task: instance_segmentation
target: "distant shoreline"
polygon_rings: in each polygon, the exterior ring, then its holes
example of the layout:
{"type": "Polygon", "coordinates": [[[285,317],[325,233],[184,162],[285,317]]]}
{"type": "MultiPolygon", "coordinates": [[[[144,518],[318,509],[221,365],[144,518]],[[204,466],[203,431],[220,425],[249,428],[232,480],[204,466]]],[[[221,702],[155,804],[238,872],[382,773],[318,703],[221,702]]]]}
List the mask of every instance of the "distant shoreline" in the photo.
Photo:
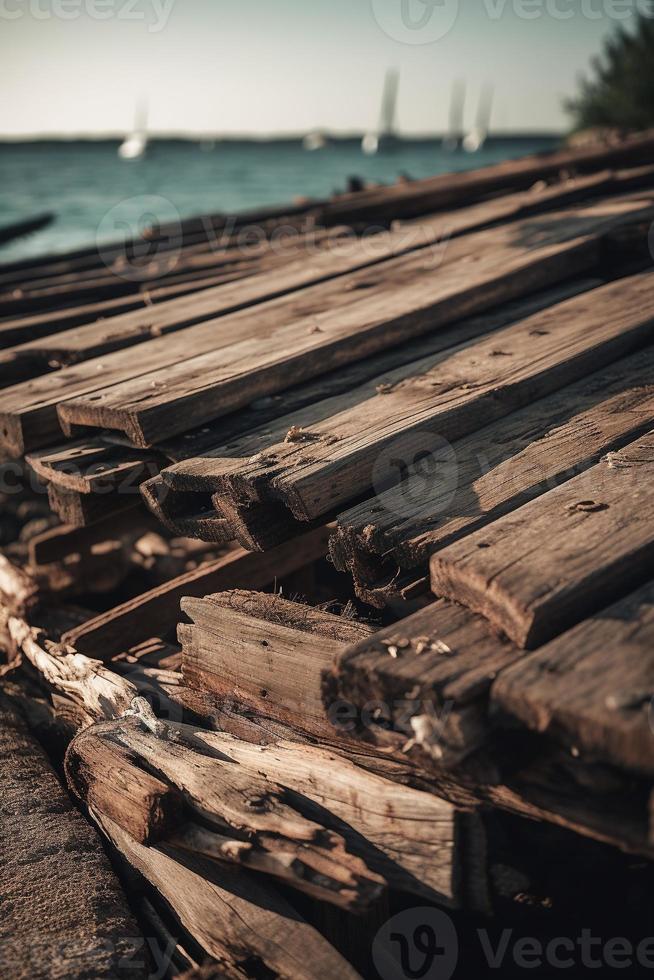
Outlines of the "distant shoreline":
{"type": "MultiPolygon", "coordinates": [[[[218,135],[204,134],[182,135],[148,134],[149,143],[197,143],[234,144],[301,144],[306,134],[284,134],[275,136],[241,135],[218,135]]],[[[41,144],[56,145],[85,144],[119,144],[125,139],[125,133],[96,136],[64,136],[46,135],[24,136],[0,136],[0,146],[13,146],[41,144]]],[[[492,134],[487,137],[487,144],[518,143],[522,142],[545,141],[560,142],[566,138],[566,132],[521,132],[501,132],[492,134]]],[[[446,133],[425,135],[400,135],[396,137],[397,144],[406,145],[440,142],[447,137],[446,133]]],[[[333,134],[320,130],[329,143],[342,145],[347,144],[360,143],[365,133],[333,134]]]]}

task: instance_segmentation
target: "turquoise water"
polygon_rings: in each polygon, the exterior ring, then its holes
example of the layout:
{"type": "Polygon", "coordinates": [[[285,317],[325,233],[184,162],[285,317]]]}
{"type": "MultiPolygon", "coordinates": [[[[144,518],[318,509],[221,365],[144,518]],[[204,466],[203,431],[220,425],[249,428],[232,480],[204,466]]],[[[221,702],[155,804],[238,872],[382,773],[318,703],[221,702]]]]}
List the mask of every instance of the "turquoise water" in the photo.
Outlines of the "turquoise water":
{"type": "Polygon", "coordinates": [[[0,248],[0,262],[93,244],[98,239],[116,238],[115,222],[106,218],[120,212],[130,220],[143,210],[143,201],[156,196],[164,209],[163,218],[236,210],[289,201],[298,196],[323,197],[343,188],[352,174],[374,182],[393,182],[401,173],[416,178],[442,172],[473,168],[556,146],[553,137],[490,141],[476,154],[446,152],[439,141],[404,141],[371,157],[362,154],[359,140],[340,141],[314,152],[306,152],[299,141],[217,143],[210,145],[174,140],[152,142],[144,159],[122,162],[117,155],[117,142],[48,142],[0,145],[0,226],[45,211],[56,212],[56,220],[46,229],[0,248]]]}

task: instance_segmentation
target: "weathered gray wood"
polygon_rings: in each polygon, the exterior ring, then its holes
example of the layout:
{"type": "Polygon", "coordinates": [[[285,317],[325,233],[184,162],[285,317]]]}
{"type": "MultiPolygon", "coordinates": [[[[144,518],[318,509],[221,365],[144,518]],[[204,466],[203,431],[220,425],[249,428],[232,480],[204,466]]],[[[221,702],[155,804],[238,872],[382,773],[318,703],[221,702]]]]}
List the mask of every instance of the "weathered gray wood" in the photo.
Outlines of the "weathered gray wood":
{"type": "Polygon", "coordinates": [[[654,667],[654,585],[650,582],[625,598],[598,612],[499,675],[492,688],[492,702],[531,728],[562,742],[578,757],[603,761],[650,776],[654,773],[653,731],[654,667]]]}
{"type": "Polygon", "coordinates": [[[328,530],[323,528],[283,545],[266,555],[253,555],[237,549],[199,567],[93,618],[80,627],[64,634],[64,641],[77,650],[99,659],[111,657],[125,648],[125,639],[129,637],[130,645],[153,636],[163,636],[175,627],[179,620],[179,602],[183,596],[201,596],[228,588],[262,588],[324,555],[327,546],[328,530]]]}
{"type": "Polygon", "coordinates": [[[375,605],[384,605],[387,597],[396,595],[399,570],[415,569],[418,576],[432,552],[483,526],[598,462],[603,454],[621,447],[654,426],[654,350],[650,347],[530,405],[453,444],[452,451],[435,455],[428,467],[409,474],[401,487],[385,491],[340,515],[329,548],[337,567],[352,572],[358,596],[375,605]]]}
{"type": "Polygon", "coordinates": [[[94,817],[118,851],[146,878],[167,901],[185,928],[206,953],[220,960],[234,958],[240,963],[254,958],[281,980],[312,980],[317,975],[334,980],[355,980],[358,976],[348,963],[308,924],[274,888],[246,871],[197,857],[167,845],[147,847],[138,843],[108,818],[94,811],[94,817]]]}
{"type": "Polygon", "coordinates": [[[435,554],[431,560],[431,581],[434,594],[457,600],[485,616],[521,647],[532,648],[542,644],[645,581],[651,572],[654,555],[654,492],[651,485],[654,472],[654,436],[650,433],[619,451],[607,455],[599,464],[506,516],[435,554]]]}
{"type": "Polygon", "coordinates": [[[83,819],[63,789],[40,746],[29,733],[24,721],[6,697],[0,694],[0,854],[3,868],[2,913],[0,920],[0,969],[3,976],[12,980],[83,980],[89,977],[113,978],[119,975],[134,980],[148,976],[141,933],[93,828],[83,819]]]}
{"type": "Polygon", "coordinates": [[[400,482],[400,497],[407,469],[426,454],[430,458],[448,448],[445,440],[456,440],[536,399],[557,390],[644,346],[654,335],[653,275],[649,273],[614,283],[569,300],[482,339],[401,368],[354,391],[275,422],[271,438],[263,428],[227,446],[221,455],[209,455],[176,466],[173,474],[184,473],[180,489],[188,490],[194,484],[199,489],[232,497],[242,507],[250,502],[286,506],[297,520],[312,520],[374,488],[378,491],[400,482]],[[287,424],[285,440],[276,435],[287,424]]]}
{"type": "Polygon", "coordinates": [[[344,647],[370,635],[374,630],[370,625],[354,621],[272,595],[240,591],[233,591],[199,598],[182,598],[181,608],[191,619],[194,625],[179,624],[178,635],[182,648],[182,671],[186,685],[255,708],[258,712],[288,723],[299,730],[321,735],[329,725],[321,701],[321,674],[344,647]]]}

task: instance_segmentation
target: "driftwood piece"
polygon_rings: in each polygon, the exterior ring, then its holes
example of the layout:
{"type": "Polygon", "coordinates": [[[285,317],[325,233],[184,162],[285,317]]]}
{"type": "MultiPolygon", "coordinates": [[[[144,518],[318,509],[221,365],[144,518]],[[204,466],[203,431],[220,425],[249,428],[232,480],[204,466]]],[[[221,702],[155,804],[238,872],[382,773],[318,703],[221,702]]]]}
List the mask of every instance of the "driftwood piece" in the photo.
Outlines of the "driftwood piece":
{"type": "Polygon", "coordinates": [[[66,757],[66,769],[68,784],[89,807],[101,812],[117,823],[141,844],[152,844],[172,835],[180,828],[184,820],[181,796],[173,786],[138,766],[135,756],[116,739],[98,737],[102,726],[94,725],[85,729],[71,742],[66,757]]]}
{"type": "Polygon", "coordinates": [[[291,724],[299,730],[322,735],[330,725],[321,701],[321,675],[339,651],[371,634],[373,627],[272,595],[240,591],[233,591],[199,598],[183,598],[182,609],[191,619],[194,625],[179,624],[178,634],[182,647],[182,671],[186,685],[217,695],[223,700],[244,704],[260,713],[291,724]]]}
{"type": "Polygon", "coordinates": [[[78,628],[65,633],[64,641],[79,651],[103,659],[113,656],[126,648],[126,636],[130,646],[154,636],[162,637],[175,628],[179,620],[179,603],[182,597],[192,595],[200,596],[227,588],[262,588],[324,555],[327,545],[329,529],[322,528],[285,544],[265,555],[252,555],[239,549],[228,552],[214,561],[205,564],[90,620],[78,628]]]}
{"type": "Polygon", "coordinates": [[[144,960],[144,941],[93,828],[82,818],[62,788],[41,747],[34,741],[21,717],[5,696],[0,694],[0,852],[3,870],[3,898],[0,922],[0,973],[11,980],[85,980],[89,977],[105,978],[145,978],[150,972],[144,960]]]}
{"type": "Polygon", "coordinates": [[[254,963],[256,969],[269,971],[281,980],[313,980],[317,975],[332,980],[357,980],[356,972],[292,907],[270,884],[262,882],[248,872],[199,857],[168,845],[147,847],[138,843],[108,818],[93,810],[93,815],[113,845],[153,886],[165,899],[185,928],[205,952],[219,960],[234,961],[246,968],[254,963]]]}
{"type": "Polygon", "coordinates": [[[457,601],[482,614],[503,631],[520,647],[535,648],[644,582],[650,576],[654,557],[654,493],[651,486],[654,469],[654,436],[650,433],[617,452],[609,453],[599,464],[488,526],[435,554],[431,560],[431,580],[434,593],[457,601]]]}
{"type": "Polygon", "coordinates": [[[384,880],[369,870],[360,858],[348,852],[342,836],[303,816],[293,797],[279,784],[214,753],[208,753],[191,728],[161,723],[145,708],[149,730],[133,719],[87,729],[69,747],[66,764],[69,781],[94,809],[106,814],[144,844],[163,840],[197,854],[242,865],[275,876],[305,893],[353,911],[361,910],[380,896],[384,880]],[[128,775],[112,789],[109,781],[102,775],[103,766],[110,767],[118,752],[128,775]],[[191,823],[182,825],[181,813],[175,805],[178,796],[184,799],[191,823]],[[158,774],[154,783],[148,772],[158,774]]]}
{"type": "Polygon", "coordinates": [[[326,750],[303,743],[277,741],[272,745],[253,745],[223,734],[194,729],[196,744],[203,744],[243,767],[244,771],[284,785],[300,806],[300,800],[311,801],[316,807],[307,806],[306,815],[343,834],[350,849],[395,887],[456,906],[463,901],[460,863],[461,853],[456,846],[459,830],[464,822],[453,805],[431,794],[399,785],[361,769],[349,761],[326,750]]]}
{"type": "Polygon", "coordinates": [[[47,685],[71,702],[77,714],[79,727],[101,720],[120,717],[139,693],[135,686],[98,662],[71,651],[67,646],[51,642],[39,630],[32,628],[24,621],[15,617],[9,617],[7,625],[8,632],[14,645],[39,673],[47,685]]]}
{"type": "Polygon", "coordinates": [[[399,581],[410,569],[417,578],[433,552],[502,516],[598,462],[602,454],[619,449],[654,425],[654,351],[649,348],[621,360],[454,443],[451,451],[431,460],[431,465],[408,474],[401,488],[383,492],[340,515],[330,542],[330,552],[338,568],[352,572],[358,596],[375,605],[382,605],[399,590],[399,581]]]}
{"type": "Polygon", "coordinates": [[[650,582],[632,594],[597,613],[507,670],[501,672],[492,689],[492,702],[530,728],[562,742],[578,757],[596,759],[650,776],[654,773],[654,755],[652,751],[652,732],[654,688],[654,585],[650,582]]]}

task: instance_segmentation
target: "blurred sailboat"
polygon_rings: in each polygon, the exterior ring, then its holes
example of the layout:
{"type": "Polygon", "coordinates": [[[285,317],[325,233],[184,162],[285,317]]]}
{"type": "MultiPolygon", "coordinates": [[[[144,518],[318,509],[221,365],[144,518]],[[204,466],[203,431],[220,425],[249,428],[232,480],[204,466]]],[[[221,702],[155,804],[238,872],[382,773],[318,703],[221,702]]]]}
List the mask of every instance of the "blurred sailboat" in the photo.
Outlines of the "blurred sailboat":
{"type": "Polygon", "coordinates": [[[479,103],[476,123],[474,127],[468,132],[463,140],[463,147],[466,152],[476,152],[483,148],[489,132],[494,92],[493,86],[487,83],[482,90],[479,103]]]}
{"type": "Polygon", "coordinates": [[[304,136],[303,141],[303,148],[308,151],[314,151],[322,149],[327,146],[327,139],[323,133],[319,131],[312,131],[304,136]]]}
{"type": "Polygon", "coordinates": [[[139,159],[144,156],[147,146],[147,135],[146,131],[147,115],[147,107],[144,102],[137,106],[135,117],[135,125],[133,130],[125,139],[118,149],[118,154],[121,159],[128,160],[139,159]]]}
{"type": "Polygon", "coordinates": [[[453,84],[450,102],[449,125],[448,133],[443,141],[443,147],[446,151],[453,152],[457,151],[461,148],[464,136],[464,123],[463,119],[466,93],[466,83],[464,79],[456,79],[453,84]]]}
{"type": "Polygon", "coordinates": [[[381,149],[387,148],[398,142],[398,138],[395,129],[395,120],[399,82],[399,72],[395,69],[389,69],[386,73],[383,93],[379,127],[377,132],[366,133],[362,140],[362,151],[367,154],[375,154],[381,149]]]}

